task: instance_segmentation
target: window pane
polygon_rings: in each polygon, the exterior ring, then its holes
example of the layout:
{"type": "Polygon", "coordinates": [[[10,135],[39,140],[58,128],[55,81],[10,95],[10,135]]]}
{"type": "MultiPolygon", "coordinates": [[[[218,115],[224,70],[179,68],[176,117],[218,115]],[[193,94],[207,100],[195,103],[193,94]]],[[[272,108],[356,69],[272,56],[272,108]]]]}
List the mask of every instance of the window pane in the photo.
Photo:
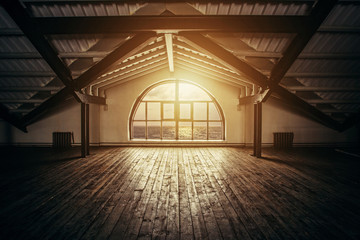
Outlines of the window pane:
{"type": "Polygon", "coordinates": [[[163,127],[162,129],[163,139],[172,139],[174,140],[176,138],[175,127],[176,126],[174,121],[163,121],[162,125],[163,127]]]}
{"type": "Polygon", "coordinates": [[[174,119],[174,104],[171,103],[171,104],[164,103],[163,106],[163,118],[166,119],[174,119]]]}
{"type": "Polygon", "coordinates": [[[211,101],[211,99],[207,93],[205,91],[198,87],[192,84],[184,83],[180,83],[179,86],[179,99],[182,100],[202,100],[211,101]]]}
{"type": "Polygon", "coordinates": [[[209,122],[209,139],[212,140],[221,140],[222,138],[222,123],[220,122],[209,122]]]}
{"type": "Polygon", "coordinates": [[[147,120],[160,120],[160,103],[158,103],[148,102],[147,105],[148,109],[147,110],[147,120]]]}
{"type": "Polygon", "coordinates": [[[145,120],[145,103],[140,103],[140,104],[137,110],[135,115],[134,120],[145,120]]]}
{"type": "Polygon", "coordinates": [[[191,105],[189,104],[180,104],[180,119],[190,119],[191,117],[191,105]]]}
{"type": "Polygon", "coordinates": [[[209,120],[221,120],[220,115],[214,103],[209,103],[209,120]]]}
{"type": "Polygon", "coordinates": [[[179,122],[179,139],[184,140],[191,140],[192,138],[192,123],[190,122],[179,122]]]}
{"type": "Polygon", "coordinates": [[[175,83],[166,83],[168,84],[164,84],[157,86],[149,91],[143,99],[144,100],[175,100],[175,83]]]}
{"type": "Polygon", "coordinates": [[[206,140],[207,138],[207,123],[205,122],[194,122],[194,126],[193,135],[194,139],[199,140],[206,140]]]}
{"type": "Polygon", "coordinates": [[[147,128],[148,134],[148,139],[160,139],[160,130],[161,128],[160,121],[158,122],[148,122],[147,124],[148,130],[147,128]]]}
{"type": "Polygon", "coordinates": [[[134,121],[133,123],[132,136],[135,139],[145,139],[145,136],[146,126],[145,122],[141,121],[141,122],[134,121]]]}
{"type": "Polygon", "coordinates": [[[207,120],[207,103],[194,103],[194,120],[207,120]]]}

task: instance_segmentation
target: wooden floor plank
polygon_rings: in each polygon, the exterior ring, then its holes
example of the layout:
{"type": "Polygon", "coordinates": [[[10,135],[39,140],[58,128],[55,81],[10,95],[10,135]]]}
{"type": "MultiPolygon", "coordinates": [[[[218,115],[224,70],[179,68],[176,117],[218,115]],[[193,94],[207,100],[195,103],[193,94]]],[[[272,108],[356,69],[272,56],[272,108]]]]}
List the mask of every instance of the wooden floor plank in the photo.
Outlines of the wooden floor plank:
{"type": "Polygon", "coordinates": [[[75,158],[51,162],[55,156],[50,159],[40,159],[17,169],[13,164],[7,171],[0,171],[0,239],[261,239],[360,239],[360,210],[360,162],[352,156],[344,155],[330,148],[296,149],[285,151],[277,151],[273,149],[263,149],[263,158],[256,158],[250,155],[251,149],[243,148],[201,147],[123,147],[121,148],[101,148],[85,159],[75,158]]]}

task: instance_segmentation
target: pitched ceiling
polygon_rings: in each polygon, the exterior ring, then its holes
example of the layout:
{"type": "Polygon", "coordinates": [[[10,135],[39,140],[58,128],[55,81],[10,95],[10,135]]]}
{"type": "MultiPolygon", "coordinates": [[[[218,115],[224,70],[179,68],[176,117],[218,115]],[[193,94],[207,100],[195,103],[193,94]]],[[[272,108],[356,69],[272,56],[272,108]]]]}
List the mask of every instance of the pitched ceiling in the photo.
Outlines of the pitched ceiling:
{"type": "Polygon", "coordinates": [[[0,17],[0,116],[23,131],[40,117],[67,99],[72,98],[83,101],[79,94],[95,96],[107,89],[142,76],[167,69],[176,71],[182,69],[193,72],[215,80],[221,81],[243,90],[245,98],[258,93],[265,102],[269,97],[282,101],[306,116],[315,120],[330,128],[341,131],[359,122],[360,96],[360,1],[306,0],[234,1],[159,1],[67,0],[1,0],[0,17]]]}

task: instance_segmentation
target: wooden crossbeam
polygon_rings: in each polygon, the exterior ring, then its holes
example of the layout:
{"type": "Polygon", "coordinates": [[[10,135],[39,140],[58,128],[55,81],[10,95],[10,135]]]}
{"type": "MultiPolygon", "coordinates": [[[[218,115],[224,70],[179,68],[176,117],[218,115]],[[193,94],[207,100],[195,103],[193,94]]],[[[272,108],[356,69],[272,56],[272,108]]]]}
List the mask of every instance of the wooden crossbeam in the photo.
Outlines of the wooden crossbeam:
{"type": "Polygon", "coordinates": [[[8,109],[4,105],[0,103],[0,117],[9,123],[13,126],[26,133],[27,131],[26,127],[22,125],[22,123],[19,118],[18,118],[10,113],[8,109]]]}
{"type": "MultiPolygon", "coordinates": [[[[256,70],[218,45],[207,38],[199,34],[191,33],[181,33],[181,36],[185,37],[184,41],[188,41],[190,45],[192,44],[199,49],[203,50],[207,54],[235,71],[236,71],[243,75],[247,76],[249,80],[265,89],[268,85],[268,82],[266,76],[256,70]]],[[[297,96],[293,94],[284,88],[276,84],[273,84],[269,86],[271,90],[278,94],[282,99],[290,103],[294,107],[299,109],[308,116],[313,118],[320,122],[324,125],[332,129],[341,130],[339,123],[330,117],[297,96]]]]}
{"type": "Polygon", "coordinates": [[[73,90],[69,88],[65,87],[52,96],[42,103],[36,108],[27,114],[22,118],[23,126],[27,126],[34,122],[55,106],[59,105],[62,102],[67,98],[70,97],[73,92],[73,90]]]}
{"type": "Polygon", "coordinates": [[[63,82],[65,86],[73,88],[73,82],[71,72],[58,56],[56,51],[42,34],[38,24],[34,19],[30,17],[28,13],[23,7],[21,3],[17,0],[2,0],[1,4],[23,32],[46,62],[47,62],[58,78],[63,82]]]}
{"type": "Polygon", "coordinates": [[[143,74],[144,72],[146,76],[149,72],[153,72],[163,68],[166,64],[167,62],[165,58],[163,58],[163,59],[157,62],[150,64],[146,66],[142,67],[137,66],[139,69],[131,71],[128,71],[125,73],[103,81],[102,82],[98,82],[92,86],[96,88],[100,88],[111,85],[111,86],[115,86],[116,83],[122,81],[137,78],[144,75],[143,74]]]}
{"type": "Polygon", "coordinates": [[[204,63],[196,62],[196,60],[189,59],[179,56],[176,55],[175,59],[176,61],[176,65],[179,64],[188,69],[202,72],[213,75],[213,76],[218,77],[223,79],[227,79],[228,82],[231,82],[239,85],[252,87],[250,86],[252,86],[251,82],[245,80],[241,77],[237,75],[218,69],[216,69],[212,66],[206,66],[204,63]]]}
{"type": "MultiPolygon", "coordinates": [[[[122,61],[135,52],[135,53],[141,48],[154,38],[155,34],[143,33],[136,37],[136,36],[126,42],[109,54],[95,65],[89,69],[79,77],[76,80],[76,86],[78,90],[86,86],[93,81],[99,76],[107,71],[107,69],[112,67],[117,61],[122,61]]],[[[27,126],[35,121],[52,108],[59,104],[67,98],[71,94],[75,94],[73,90],[67,87],[65,87],[41,104],[40,106],[33,110],[23,117],[24,126],[27,126]]],[[[80,100],[77,95],[76,97],[79,102],[80,100]]]]}
{"type": "Polygon", "coordinates": [[[195,16],[122,16],[90,17],[43,17],[34,19],[41,29],[43,34],[102,34],[129,33],[143,31],[185,31],[208,32],[250,32],[279,33],[291,33],[296,32],[305,24],[309,24],[309,18],[305,16],[254,16],[250,15],[242,16],[232,16],[228,15],[220,16],[213,16],[197,15],[195,16]]]}
{"type": "Polygon", "coordinates": [[[179,35],[183,37],[183,41],[187,42],[191,46],[196,48],[200,50],[214,59],[231,69],[246,77],[255,84],[256,84],[266,89],[268,82],[267,77],[251,66],[238,58],[218,45],[208,38],[202,35],[197,33],[185,32],[181,32],[179,35]]]}
{"type": "Polygon", "coordinates": [[[81,101],[81,103],[87,104],[91,104],[106,105],[106,98],[102,97],[89,95],[81,93],[76,91],[75,93],[81,101]]]}
{"type": "Polygon", "coordinates": [[[284,88],[278,85],[276,86],[272,86],[271,89],[282,98],[283,102],[284,101],[291,106],[298,109],[299,110],[308,116],[314,118],[315,120],[328,127],[338,131],[341,131],[341,124],[336,121],[329,116],[299,97],[293,94],[284,88]]]}
{"type": "MultiPolygon", "coordinates": [[[[337,0],[319,0],[314,7],[311,12],[309,17],[311,21],[306,23],[298,29],[299,31],[298,33],[287,48],[283,56],[277,63],[273,68],[270,75],[270,84],[277,85],[283,78],[289,69],[293,64],[299,55],[313,36],[322,23],[328,15],[337,2],[337,0]]],[[[266,101],[273,91],[270,89],[267,95],[264,99],[266,101]]]]}
{"type": "Polygon", "coordinates": [[[130,56],[134,54],[147,45],[156,38],[156,34],[151,32],[141,33],[136,35],[129,40],[124,43],[112,52],[109,54],[96,64],[85,72],[79,77],[76,80],[76,89],[79,90],[84,87],[88,85],[99,77],[103,74],[115,64],[118,62],[121,62],[130,56]]]}

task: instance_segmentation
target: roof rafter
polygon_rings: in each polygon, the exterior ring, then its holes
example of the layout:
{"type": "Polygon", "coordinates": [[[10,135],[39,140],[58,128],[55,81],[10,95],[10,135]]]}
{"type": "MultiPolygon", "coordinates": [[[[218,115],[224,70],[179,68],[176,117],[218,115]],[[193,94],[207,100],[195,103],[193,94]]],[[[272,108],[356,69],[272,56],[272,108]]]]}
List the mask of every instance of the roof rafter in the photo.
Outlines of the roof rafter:
{"type": "Polygon", "coordinates": [[[27,131],[26,127],[21,123],[20,119],[10,113],[8,109],[4,105],[0,103],[0,117],[9,123],[13,126],[26,133],[27,131]]]}
{"type": "MultiPolygon", "coordinates": [[[[213,58],[218,60],[232,69],[246,76],[253,82],[261,87],[266,88],[268,85],[267,77],[262,74],[255,69],[233,55],[229,52],[218,45],[206,37],[199,34],[191,33],[181,33],[181,36],[185,37],[186,39],[190,41],[190,45],[194,45],[198,48],[202,50],[213,58]]],[[[339,123],[330,117],[297,96],[293,94],[284,88],[276,84],[273,84],[269,86],[271,90],[275,92],[282,98],[286,101],[290,102],[295,107],[301,109],[305,113],[320,122],[324,125],[336,130],[340,131],[341,129],[339,123]]]]}
{"type": "Polygon", "coordinates": [[[117,86],[134,79],[138,78],[166,69],[167,65],[166,61],[162,61],[157,64],[150,65],[144,68],[143,71],[139,72],[128,73],[128,74],[121,77],[119,77],[113,81],[109,82],[105,82],[104,84],[95,86],[95,89],[98,89],[102,91],[113,87],[117,86]]]}
{"type": "Polygon", "coordinates": [[[202,35],[197,33],[185,32],[181,32],[179,36],[182,36],[184,41],[188,43],[189,45],[199,49],[214,59],[218,61],[229,68],[242,75],[248,77],[250,81],[266,89],[268,82],[267,77],[251,66],[224,49],[220,46],[208,38],[202,35]]]}
{"type": "MultiPolygon", "coordinates": [[[[97,78],[97,77],[106,72],[107,69],[110,68],[119,61],[122,61],[134,53],[147,44],[155,38],[155,34],[151,33],[143,33],[135,36],[121,45],[96,64],[89,69],[79,77],[75,80],[76,86],[76,90],[80,90],[82,88],[86,86],[97,78]]],[[[40,106],[33,110],[23,117],[23,122],[26,127],[33,122],[52,108],[58,105],[73,93],[72,89],[65,87],[54,95],[41,104],[40,106]]]]}
{"type": "Polygon", "coordinates": [[[39,53],[49,65],[56,74],[59,79],[63,82],[65,86],[73,88],[73,81],[72,76],[70,71],[67,67],[58,56],[57,53],[41,33],[39,27],[34,19],[30,17],[26,10],[22,7],[21,3],[17,0],[2,0],[2,5],[30,41],[32,43],[39,53]]]}
{"type": "Polygon", "coordinates": [[[144,33],[140,33],[136,35],[109,54],[104,58],[92,67],[85,72],[75,80],[76,84],[76,89],[79,90],[85,87],[95,80],[103,74],[108,70],[115,64],[118,62],[122,62],[130,56],[136,53],[147,45],[151,42],[156,39],[156,34],[152,32],[146,32],[144,33]]]}
{"type": "MultiPolygon", "coordinates": [[[[271,72],[269,80],[271,84],[277,85],[283,78],[289,69],[315,33],[325,19],[333,8],[337,2],[337,0],[319,0],[314,7],[311,12],[309,17],[311,21],[306,23],[304,22],[303,26],[299,28],[299,33],[295,37],[287,48],[282,57],[273,68],[271,72]]],[[[271,94],[272,90],[270,90],[264,98],[265,102],[271,94]]]]}

